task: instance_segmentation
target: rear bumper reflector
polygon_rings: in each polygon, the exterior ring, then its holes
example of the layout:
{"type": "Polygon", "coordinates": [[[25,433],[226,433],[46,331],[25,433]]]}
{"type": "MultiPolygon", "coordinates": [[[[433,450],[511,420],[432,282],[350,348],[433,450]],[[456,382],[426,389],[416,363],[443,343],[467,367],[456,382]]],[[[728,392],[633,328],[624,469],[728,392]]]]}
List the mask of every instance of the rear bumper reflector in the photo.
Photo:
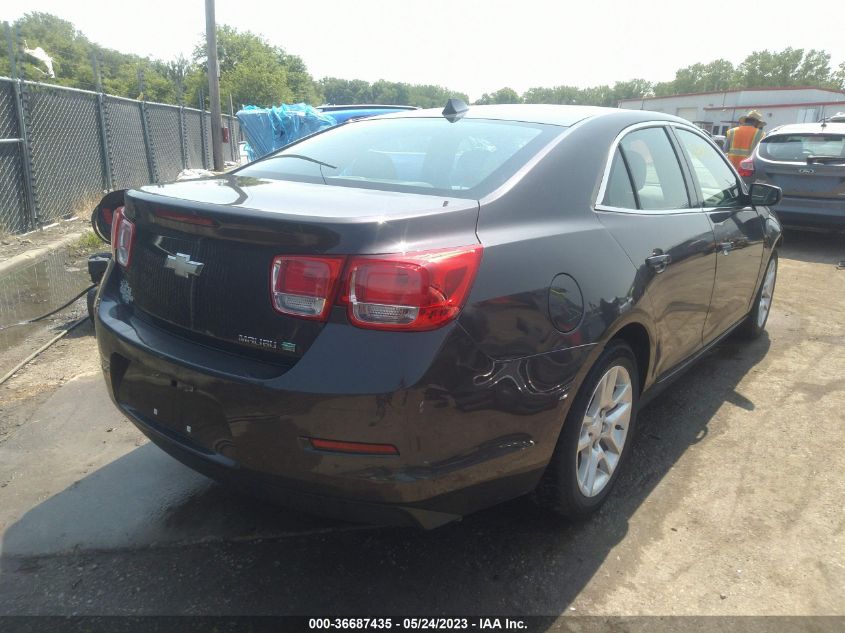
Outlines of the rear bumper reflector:
{"type": "Polygon", "coordinates": [[[399,451],[395,446],[388,444],[377,444],[331,440],[327,439],[309,438],[305,438],[310,444],[313,449],[321,451],[356,454],[379,455],[398,455],[399,451]]]}

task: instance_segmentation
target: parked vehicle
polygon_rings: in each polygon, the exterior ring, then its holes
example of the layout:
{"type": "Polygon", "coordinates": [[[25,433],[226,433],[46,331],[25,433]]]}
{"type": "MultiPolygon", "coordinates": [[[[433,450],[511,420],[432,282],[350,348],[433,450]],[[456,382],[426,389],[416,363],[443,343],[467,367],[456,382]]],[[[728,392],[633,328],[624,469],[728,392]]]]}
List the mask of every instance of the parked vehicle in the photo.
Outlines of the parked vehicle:
{"type": "Polygon", "coordinates": [[[447,108],[378,116],[325,130],[219,178],[144,187],[125,192],[123,205],[113,210],[113,260],[97,296],[96,329],[106,381],[116,406],[157,445],[192,468],[229,484],[311,512],[368,521],[437,526],[484,507],[533,491],[540,504],[570,518],[587,515],[603,503],[628,458],[640,405],[736,328],[751,338],[764,331],[775,286],[781,228],[768,207],[779,200],[778,188],[754,183],[748,191],[724,156],[705,134],[680,118],[659,113],[587,107],[522,105],[471,107],[451,100],[447,108]]]}
{"type": "Polygon", "coordinates": [[[331,115],[338,123],[342,123],[352,119],[356,119],[392,113],[420,109],[415,106],[401,105],[367,104],[337,105],[331,104],[327,104],[315,108],[319,111],[331,115]]]}
{"type": "Polygon", "coordinates": [[[751,157],[741,163],[740,172],[747,182],[767,183],[779,186],[783,191],[783,200],[778,208],[777,215],[784,224],[799,227],[808,227],[845,229],[845,122],[836,122],[831,119],[825,122],[784,125],[774,130],[762,140],[751,157]]]}

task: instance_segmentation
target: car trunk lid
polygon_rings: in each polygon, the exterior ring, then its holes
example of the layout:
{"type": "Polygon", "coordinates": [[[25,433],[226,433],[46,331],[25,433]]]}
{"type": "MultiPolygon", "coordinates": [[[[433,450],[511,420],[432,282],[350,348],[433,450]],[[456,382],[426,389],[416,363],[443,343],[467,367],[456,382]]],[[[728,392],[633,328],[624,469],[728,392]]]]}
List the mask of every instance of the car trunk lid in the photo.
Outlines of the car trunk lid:
{"type": "MultiPolygon", "coordinates": [[[[334,255],[371,254],[423,250],[476,243],[478,203],[473,200],[291,182],[231,177],[148,187],[126,193],[127,213],[137,226],[130,265],[123,273],[121,298],[143,318],[208,345],[248,355],[296,360],[302,356],[320,333],[324,323],[282,314],[273,309],[270,294],[270,268],[276,255],[334,255]]],[[[344,319],[342,311],[337,308],[328,319],[344,319]]]]}

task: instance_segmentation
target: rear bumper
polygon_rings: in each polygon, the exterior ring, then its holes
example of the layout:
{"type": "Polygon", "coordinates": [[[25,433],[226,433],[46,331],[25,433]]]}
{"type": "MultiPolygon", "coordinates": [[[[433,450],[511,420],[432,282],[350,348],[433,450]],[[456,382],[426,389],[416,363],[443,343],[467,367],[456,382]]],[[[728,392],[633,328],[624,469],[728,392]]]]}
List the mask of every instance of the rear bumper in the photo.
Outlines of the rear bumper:
{"type": "MultiPolygon", "coordinates": [[[[410,368],[394,338],[349,327],[325,328],[323,346],[315,346],[289,371],[204,347],[152,326],[133,315],[132,309],[111,297],[107,275],[96,312],[97,334],[102,364],[112,400],[154,443],[195,470],[238,488],[312,513],[359,521],[432,527],[534,489],[554,449],[575,375],[591,347],[576,348],[554,359],[562,379],[547,385],[548,361],[534,358],[495,363],[481,353],[458,325],[427,342],[434,347],[421,368],[410,368]],[[397,456],[339,454],[312,450],[305,437],[392,444],[400,450],[397,456]],[[349,375],[345,388],[330,365],[339,348],[359,359],[356,375],[349,375]],[[370,369],[361,349],[382,365],[393,359],[393,366],[370,369]],[[321,348],[331,355],[321,359],[321,348]]],[[[424,356],[421,350],[409,350],[407,356],[424,356]]]]}
{"type": "MultiPolygon", "coordinates": [[[[243,468],[237,463],[218,454],[203,450],[152,421],[142,419],[136,412],[122,408],[123,413],[155,444],[174,458],[198,472],[222,484],[241,492],[311,514],[348,521],[381,525],[400,526],[410,526],[432,529],[461,518],[461,514],[408,505],[379,503],[309,492],[303,487],[301,482],[271,476],[243,468]]],[[[508,482],[500,482],[501,486],[515,490],[514,496],[534,487],[539,474],[527,473],[508,482]]],[[[438,502],[434,499],[430,505],[437,507],[438,502]]]]}
{"type": "Polygon", "coordinates": [[[845,198],[838,200],[817,200],[802,198],[787,197],[785,196],[775,209],[776,214],[783,224],[789,226],[798,226],[845,229],[845,198]]]}

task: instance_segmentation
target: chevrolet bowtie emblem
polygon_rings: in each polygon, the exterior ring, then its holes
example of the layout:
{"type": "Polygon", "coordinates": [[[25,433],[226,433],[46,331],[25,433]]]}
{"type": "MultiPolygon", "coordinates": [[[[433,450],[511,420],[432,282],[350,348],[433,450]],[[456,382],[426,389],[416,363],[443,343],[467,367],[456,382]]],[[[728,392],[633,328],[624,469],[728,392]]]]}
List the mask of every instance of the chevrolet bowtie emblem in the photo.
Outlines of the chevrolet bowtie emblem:
{"type": "Polygon", "coordinates": [[[168,254],[165,265],[165,268],[173,270],[176,275],[182,277],[187,278],[190,276],[198,277],[201,273],[204,266],[202,262],[191,261],[188,254],[178,253],[174,256],[168,254]]]}

